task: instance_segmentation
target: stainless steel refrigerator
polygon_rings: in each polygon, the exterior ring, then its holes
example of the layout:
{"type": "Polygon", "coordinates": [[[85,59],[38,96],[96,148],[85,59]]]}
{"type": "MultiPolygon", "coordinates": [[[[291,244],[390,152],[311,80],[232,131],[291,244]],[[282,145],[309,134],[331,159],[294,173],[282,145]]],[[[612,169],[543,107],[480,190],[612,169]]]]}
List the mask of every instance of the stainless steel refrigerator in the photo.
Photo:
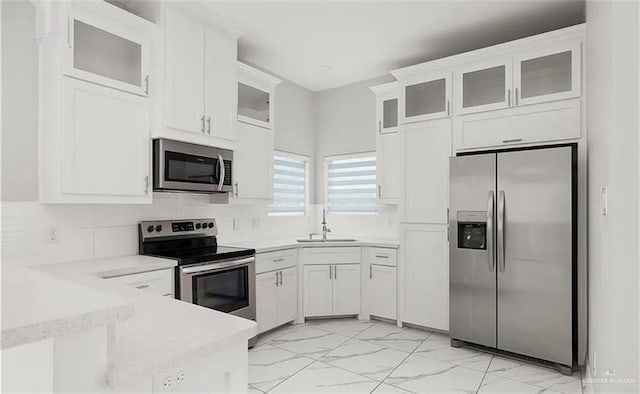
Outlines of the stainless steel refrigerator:
{"type": "Polygon", "coordinates": [[[576,312],[574,307],[576,254],[576,145],[566,145],[546,148],[500,151],[458,156],[450,158],[450,224],[451,228],[450,257],[450,335],[454,346],[471,343],[549,361],[565,373],[569,372],[574,360],[576,312]]]}

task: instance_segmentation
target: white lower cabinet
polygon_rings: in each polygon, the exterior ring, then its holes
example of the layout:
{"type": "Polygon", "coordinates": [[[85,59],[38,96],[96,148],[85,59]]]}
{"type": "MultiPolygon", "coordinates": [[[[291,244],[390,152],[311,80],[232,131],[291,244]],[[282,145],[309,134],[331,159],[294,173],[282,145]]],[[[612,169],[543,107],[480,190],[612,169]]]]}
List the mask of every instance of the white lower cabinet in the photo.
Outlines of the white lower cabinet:
{"type": "Polygon", "coordinates": [[[333,266],[329,265],[304,266],[304,316],[327,316],[333,314],[333,290],[332,286],[333,282],[332,276],[333,266]]]}
{"type": "Polygon", "coordinates": [[[304,267],[304,317],[322,316],[353,315],[360,313],[360,281],[360,264],[338,264],[334,265],[308,265],[304,267]]]}
{"type": "Polygon", "coordinates": [[[370,303],[370,314],[374,316],[385,318],[393,320],[397,319],[397,278],[396,267],[372,264],[370,267],[370,303]]]}
{"type": "Polygon", "coordinates": [[[256,275],[256,318],[258,325],[258,333],[264,332],[276,327],[287,323],[295,319],[297,290],[297,267],[291,267],[284,269],[263,273],[256,275]]]}
{"type": "Polygon", "coordinates": [[[108,278],[104,278],[111,283],[116,283],[132,287],[162,296],[171,297],[175,296],[173,287],[174,283],[174,269],[172,268],[158,270],[108,278]]]}
{"type": "Polygon", "coordinates": [[[402,224],[400,234],[400,262],[401,273],[400,288],[402,292],[402,312],[401,321],[408,323],[447,331],[449,327],[449,259],[448,226],[436,224],[402,224]]]}
{"type": "Polygon", "coordinates": [[[333,286],[333,315],[352,315],[360,313],[360,264],[346,264],[344,265],[334,265],[333,286]]]}

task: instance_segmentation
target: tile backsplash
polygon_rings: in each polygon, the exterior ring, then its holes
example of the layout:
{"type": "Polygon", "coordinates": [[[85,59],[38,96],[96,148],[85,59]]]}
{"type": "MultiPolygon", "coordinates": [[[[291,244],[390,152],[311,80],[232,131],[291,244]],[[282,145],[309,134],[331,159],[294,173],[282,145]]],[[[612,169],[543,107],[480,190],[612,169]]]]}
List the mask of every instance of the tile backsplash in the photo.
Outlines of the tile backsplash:
{"type": "MultiPolygon", "coordinates": [[[[48,205],[33,202],[2,202],[2,260],[28,265],[95,259],[138,254],[137,223],[143,220],[150,220],[212,217],[216,218],[219,230],[219,242],[226,244],[254,239],[300,237],[312,232],[320,233],[321,205],[312,205],[308,216],[268,216],[268,205],[233,204],[225,205],[211,204],[208,195],[154,193],[153,204],[145,205],[48,205]]],[[[382,206],[378,215],[332,215],[327,218],[334,234],[347,234],[354,236],[396,237],[397,227],[395,208],[382,206]]]]}

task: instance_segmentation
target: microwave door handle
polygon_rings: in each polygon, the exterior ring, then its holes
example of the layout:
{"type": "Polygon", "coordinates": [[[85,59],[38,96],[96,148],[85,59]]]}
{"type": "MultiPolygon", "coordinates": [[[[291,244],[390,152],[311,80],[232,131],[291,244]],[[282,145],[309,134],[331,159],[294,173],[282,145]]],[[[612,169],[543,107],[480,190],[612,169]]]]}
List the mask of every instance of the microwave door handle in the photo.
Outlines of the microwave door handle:
{"type": "Polygon", "coordinates": [[[224,161],[221,155],[219,153],[218,155],[218,163],[220,170],[220,176],[218,184],[218,191],[221,191],[223,187],[224,183],[225,175],[225,170],[224,161]]]}

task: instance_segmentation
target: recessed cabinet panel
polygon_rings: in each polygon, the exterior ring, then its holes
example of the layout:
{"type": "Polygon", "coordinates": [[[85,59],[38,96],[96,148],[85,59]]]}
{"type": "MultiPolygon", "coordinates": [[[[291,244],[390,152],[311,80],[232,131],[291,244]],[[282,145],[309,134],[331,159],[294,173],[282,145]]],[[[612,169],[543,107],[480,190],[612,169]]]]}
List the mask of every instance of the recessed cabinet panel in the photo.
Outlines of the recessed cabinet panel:
{"type": "Polygon", "coordinates": [[[405,88],[405,117],[407,118],[438,113],[446,112],[446,78],[435,80],[407,86],[405,88]]]}
{"type": "Polygon", "coordinates": [[[382,109],[383,114],[382,125],[382,129],[387,129],[394,128],[398,126],[398,98],[393,98],[395,99],[384,100],[382,104],[383,108],[382,109]]]}
{"type": "Polygon", "coordinates": [[[269,93],[243,83],[238,83],[238,115],[246,117],[260,122],[269,123],[270,109],[270,95],[269,93]]]}
{"type": "Polygon", "coordinates": [[[456,106],[456,115],[495,110],[510,107],[515,102],[511,92],[512,84],[512,57],[498,57],[467,64],[456,70],[455,77],[455,89],[454,102],[456,106]]]}
{"type": "Polygon", "coordinates": [[[499,103],[505,101],[505,95],[506,89],[505,85],[506,73],[506,67],[503,65],[495,67],[464,73],[462,78],[463,88],[463,108],[467,108],[495,103],[499,103]]]}
{"type": "Polygon", "coordinates": [[[565,51],[565,52],[522,61],[520,66],[521,68],[521,81],[520,94],[521,98],[527,98],[563,92],[572,91],[571,51],[565,51]]]}
{"type": "Polygon", "coordinates": [[[149,156],[149,118],[148,99],[113,89],[71,78],[63,77],[62,92],[63,109],[61,126],[62,134],[62,189],[63,193],[92,195],[119,196],[148,196],[149,156]]]}
{"type": "Polygon", "coordinates": [[[581,46],[579,42],[575,42],[553,47],[548,47],[521,53],[515,56],[514,80],[516,93],[515,97],[517,106],[567,99],[581,96],[581,46]]]}
{"type": "Polygon", "coordinates": [[[105,2],[70,2],[68,16],[66,23],[66,42],[62,50],[64,57],[64,73],[69,76],[137,94],[147,96],[149,92],[148,85],[151,45],[156,33],[155,27],[149,22],[133,17],[128,13],[105,2]]]}
{"type": "Polygon", "coordinates": [[[446,212],[448,205],[448,164],[451,153],[451,121],[446,119],[413,125],[404,131],[403,145],[401,154],[404,178],[403,197],[403,221],[414,223],[447,223],[448,219],[446,212]]]}
{"type": "Polygon", "coordinates": [[[73,34],[74,38],[73,65],[77,69],[136,86],[141,86],[143,78],[142,73],[142,66],[143,48],[141,44],[129,40],[78,20],[74,20],[73,34]]]}

